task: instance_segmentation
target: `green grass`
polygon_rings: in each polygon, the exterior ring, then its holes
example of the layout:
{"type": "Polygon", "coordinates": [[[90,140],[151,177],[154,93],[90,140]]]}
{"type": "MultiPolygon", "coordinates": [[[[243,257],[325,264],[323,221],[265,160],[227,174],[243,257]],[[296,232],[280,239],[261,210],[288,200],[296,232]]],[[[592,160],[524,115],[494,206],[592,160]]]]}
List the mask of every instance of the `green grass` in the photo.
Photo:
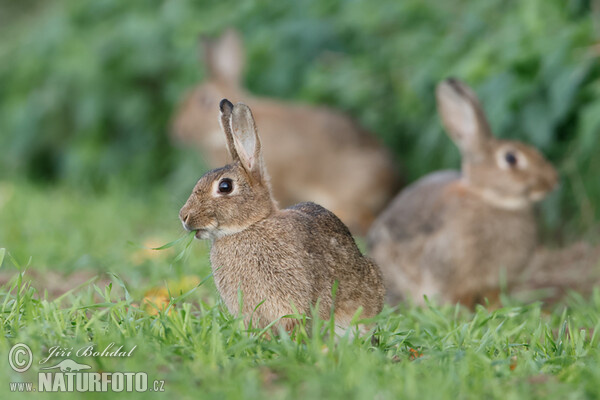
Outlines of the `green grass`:
{"type": "MultiPolygon", "coordinates": [[[[539,304],[523,305],[504,298],[504,307],[493,311],[480,306],[474,312],[448,306],[386,308],[377,320],[379,344],[374,347],[368,337],[334,341],[327,321],[317,321],[310,332],[300,331],[293,339],[285,334],[271,341],[245,330],[240,320],[230,316],[221,302],[210,278],[198,285],[210,272],[206,244],[195,241],[186,249],[186,239],[163,251],[140,250],[142,244],[166,243],[183,236],[176,214],[183,200],[156,193],[134,194],[114,189],[102,196],[85,194],[68,188],[41,188],[6,182],[0,185],[0,248],[6,249],[0,275],[13,278],[0,288],[0,352],[1,362],[0,393],[8,399],[9,381],[37,382],[38,362],[55,345],[76,349],[94,343],[101,349],[113,342],[127,349],[138,346],[129,358],[71,357],[77,362],[92,365],[92,371],[145,371],[150,380],[165,380],[165,393],[120,394],[128,398],[334,398],[381,399],[440,398],[444,399],[483,398],[519,399],[528,398],[584,399],[600,397],[600,292],[585,300],[573,293],[565,303],[549,311],[539,304]],[[52,283],[39,277],[56,270],[63,272],[111,273],[110,278],[73,288],[67,295],[57,299],[43,290],[52,283]],[[30,345],[34,358],[33,368],[22,374],[13,371],[6,361],[11,346],[21,342],[30,345]],[[144,297],[162,288],[171,294],[170,308],[159,312],[144,303],[144,297]]],[[[21,398],[58,398],[59,394],[22,394],[21,398]]],[[[89,397],[114,398],[114,394],[88,393],[89,397]]]]}

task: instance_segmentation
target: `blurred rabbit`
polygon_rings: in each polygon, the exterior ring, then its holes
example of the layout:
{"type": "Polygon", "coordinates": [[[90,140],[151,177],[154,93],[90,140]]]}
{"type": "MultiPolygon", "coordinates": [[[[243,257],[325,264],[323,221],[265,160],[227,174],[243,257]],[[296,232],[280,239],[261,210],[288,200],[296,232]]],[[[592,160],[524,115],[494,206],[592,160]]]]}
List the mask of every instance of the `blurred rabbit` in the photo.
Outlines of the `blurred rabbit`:
{"type": "Polygon", "coordinates": [[[208,79],[189,93],[176,112],[172,132],[173,136],[183,143],[196,145],[202,150],[206,161],[213,168],[226,162],[225,144],[213,112],[221,98],[228,97],[250,104],[261,131],[263,146],[267,151],[265,157],[270,169],[274,196],[285,206],[302,201],[314,201],[333,211],[357,234],[364,234],[375,217],[393,196],[399,187],[399,181],[390,155],[371,134],[360,127],[350,118],[339,112],[322,107],[317,108],[290,104],[280,101],[253,97],[242,88],[242,75],[244,60],[242,44],[237,34],[230,29],[216,40],[204,42],[205,59],[208,69],[208,79]]]}
{"type": "MultiPolygon", "coordinates": [[[[286,209],[279,209],[273,199],[263,156],[262,146],[250,108],[240,102],[234,106],[227,99],[220,103],[222,127],[226,138],[226,147],[233,162],[223,167],[208,172],[198,181],[190,197],[180,211],[180,218],[186,230],[196,231],[196,238],[212,240],[210,256],[216,286],[231,314],[241,313],[247,326],[262,328],[284,316],[298,312],[310,315],[311,307],[317,307],[321,318],[328,319],[335,300],[335,323],[338,328],[347,329],[356,313],[362,309],[361,318],[371,318],[379,313],[383,304],[384,290],[380,270],[373,262],[361,254],[348,229],[333,213],[315,203],[300,203],[286,209]],[[336,280],[339,284],[334,299],[332,293],[336,280]],[[238,289],[243,294],[242,304],[238,304],[238,289]]],[[[299,321],[284,317],[276,323],[289,331],[299,321]]]]}
{"type": "Polygon", "coordinates": [[[564,299],[566,293],[572,290],[584,295],[589,295],[595,287],[600,287],[600,245],[593,246],[584,242],[576,242],[566,247],[553,249],[542,247],[536,250],[529,264],[511,290],[511,294],[517,297],[528,301],[537,300],[542,300],[547,303],[553,303],[564,299]]]}
{"type": "Polygon", "coordinates": [[[388,290],[388,299],[394,303],[406,296],[418,302],[423,301],[423,295],[436,296],[442,301],[457,302],[470,306],[496,294],[499,288],[500,271],[504,270],[510,283],[528,263],[537,245],[537,232],[533,204],[546,196],[557,184],[557,173],[538,151],[522,143],[494,138],[475,94],[464,84],[455,79],[449,79],[439,84],[436,91],[439,112],[448,134],[462,152],[462,171],[439,171],[424,177],[401,192],[373,224],[368,236],[368,244],[372,256],[381,267],[388,290]]]}

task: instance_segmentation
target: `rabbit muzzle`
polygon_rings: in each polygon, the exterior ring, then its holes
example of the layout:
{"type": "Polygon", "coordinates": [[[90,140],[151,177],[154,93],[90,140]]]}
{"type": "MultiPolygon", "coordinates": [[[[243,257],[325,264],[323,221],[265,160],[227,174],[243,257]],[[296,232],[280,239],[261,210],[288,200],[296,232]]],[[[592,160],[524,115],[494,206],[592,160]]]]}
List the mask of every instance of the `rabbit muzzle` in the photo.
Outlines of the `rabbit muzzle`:
{"type": "Polygon", "coordinates": [[[216,224],[211,221],[203,221],[204,219],[199,216],[197,212],[195,212],[186,205],[180,210],[179,216],[183,227],[186,231],[191,232],[195,232],[195,237],[198,239],[207,239],[211,237],[213,228],[216,224]]]}
{"type": "Polygon", "coordinates": [[[548,173],[542,177],[534,184],[529,187],[528,193],[530,200],[536,202],[541,200],[544,198],[558,186],[559,182],[558,174],[553,169],[548,173]]]}

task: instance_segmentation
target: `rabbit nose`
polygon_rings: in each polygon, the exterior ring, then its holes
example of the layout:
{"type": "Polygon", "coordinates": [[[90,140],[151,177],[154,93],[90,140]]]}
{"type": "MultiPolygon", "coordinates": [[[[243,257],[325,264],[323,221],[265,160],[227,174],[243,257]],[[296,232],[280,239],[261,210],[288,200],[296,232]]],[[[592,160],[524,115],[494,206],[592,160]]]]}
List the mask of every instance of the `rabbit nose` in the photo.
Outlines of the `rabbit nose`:
{"type": "Polygon", "coordinates": [[[179,216],[181,221],[182,221],[184,225],[187,225],[187,223],[190,217],[190,213],[182,209],[179,216]]]}
{"type": "Polygon", "coordinates": [[[183,212],[181,213],[180,214],[180,219],[182,222],[183,228],[187,231],[191,231],[193,230],[191,226],[187,223],[190,221],[191,213],[187,212],[183,212]]]}
{"type": "Polygon", "coordinates": [[[559,177],[556,171],[552,171],[552,172],[547,174],[545,178],[544,182],[549,190],[552,190],[556,188],[559,184],[559,177]]]}

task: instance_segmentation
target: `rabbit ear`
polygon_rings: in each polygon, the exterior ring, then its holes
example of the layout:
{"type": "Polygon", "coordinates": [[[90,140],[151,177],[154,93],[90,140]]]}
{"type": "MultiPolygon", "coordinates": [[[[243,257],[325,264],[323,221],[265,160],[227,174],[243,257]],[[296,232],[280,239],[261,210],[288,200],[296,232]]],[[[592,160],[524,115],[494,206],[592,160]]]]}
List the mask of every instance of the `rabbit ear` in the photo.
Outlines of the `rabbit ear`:
{"type": "Polygon", "coordinates": [[[230,84],[237,85],[241,84],[242,73],[244,66],[244,52],[242,42],[237,32],[232,29],[228,29],[222,36],[215,40],[206,39],[202,39],[204,51],[205,61],[209,71],[210,77],[230,84]]]}
{"type": "Polygon", "coordinates": [[[484,154],[484,150],[492,135],[487,121],[476,96],[470,88],[455,78],[450,78],[438,84],[436,91],[438,109],[445,127],[450,136],[459,148],[463,156],[469,159],[478,158],[484,154]]]}
{"type": "Polygon", "coordinates": [[[226,139],[226,143],[228,151],[234,162],[241,161],[235,147],[232,131],[231,122],[232,116],[232,112],[234,108],[233,104],[227,99],[222,99],[219,105],[220,111],[220,124],[225,135],[226,139]]]}
{"type": "Polygon", "coordinates": [[[261,145],[252,113],[249,107],[242,103],[238,103],[234,106],[232,116],[233,142],[241,163],[243,167],[256,182],[263,182],[265,179],[265,174],[262,156],[261,145]]]}

